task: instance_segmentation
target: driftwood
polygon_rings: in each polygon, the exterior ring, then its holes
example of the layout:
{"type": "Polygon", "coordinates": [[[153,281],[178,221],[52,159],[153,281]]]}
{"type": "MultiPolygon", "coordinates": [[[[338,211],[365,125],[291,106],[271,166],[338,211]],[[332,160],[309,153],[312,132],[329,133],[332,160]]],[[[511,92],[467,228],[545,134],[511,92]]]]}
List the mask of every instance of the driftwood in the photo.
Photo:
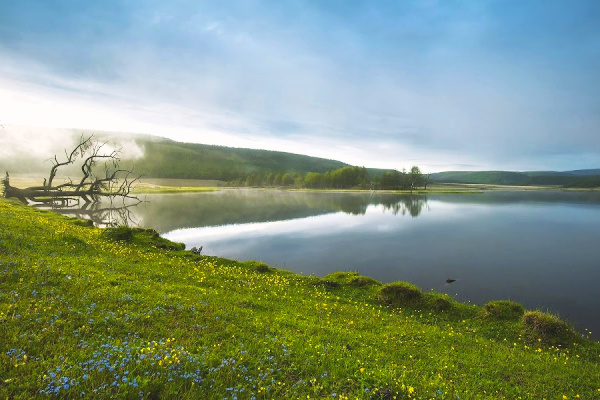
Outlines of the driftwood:
{"type": "Polygon", "coordinates": [[[17,199],[26,204],[45,205],[55,207],[74,207],[79,205],[99,202],[103,198],[114,199],[119,198],[123,200],[128,199],[140,202],[139,198],[131,194],[133,187],[140,177],[133,177],[132,171],[118,168],[120,160],[120,150],[113,150],[109,152],[102,152],[106,144],[96,141],[93,136],[87,138],[81,137],[79,143],[70,153],[65,152],[65,158],[61,161],[56,155],[49,160],[52,164],[48,178],[44,180],[42,185],[24,188],[13,187],[10,183],[10,177],[8,171],[3,181],[4,191],[4,197],[17,199]],[[61,167],[74,164],[78,160],[82,160],[81,168],[82,176],[76,183],[71,178],[65,183],[54,185],[54,180],[61,167]],[[103,170],[102,176],[95,173],[100,162],[103,170]]]}

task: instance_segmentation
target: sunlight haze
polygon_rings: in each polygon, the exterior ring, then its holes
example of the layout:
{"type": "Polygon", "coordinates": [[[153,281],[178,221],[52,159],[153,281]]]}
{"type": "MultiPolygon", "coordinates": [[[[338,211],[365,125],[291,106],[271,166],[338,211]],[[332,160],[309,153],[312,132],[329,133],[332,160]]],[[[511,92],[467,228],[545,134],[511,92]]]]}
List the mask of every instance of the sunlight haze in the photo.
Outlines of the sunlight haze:
{"type": "Polygon", "coordinates": [[[0,1],[0,125],[0,134],[7,141],[25,127],[41,138],[56,128],[146,134],[187,142],[283,151],[338,160],[354,165],[399,169],[417,165],[427,172],[450,170],[564,170],[600,167],[600,24],[600,3],[593,1],[476,1],[470,2],[410,1],[353,2],[331,1],[278,2],[274,1],[83,2],[34,0],[21,2],[0,1]]]}

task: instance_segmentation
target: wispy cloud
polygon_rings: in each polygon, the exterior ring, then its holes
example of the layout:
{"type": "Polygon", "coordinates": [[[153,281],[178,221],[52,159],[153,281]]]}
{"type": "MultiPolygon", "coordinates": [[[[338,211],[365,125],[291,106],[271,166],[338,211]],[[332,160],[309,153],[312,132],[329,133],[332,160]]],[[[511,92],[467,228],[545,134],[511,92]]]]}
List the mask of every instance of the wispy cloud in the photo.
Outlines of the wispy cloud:
{"type": "Polygon", "coordinates": [[[219,3],[207,1],[78,3],[33,1],[0,6],[0,58],[2,121],[14,124],[145,132],[187,141],[302,152],[361,165],[401,168],[415,162],[441,169],[467,164],[487,168],[522,169],[532,168],[557,169],[596,167],[600,164],[600,79],[596,76],[600,66],[600,29],[595,22],[600,15],[598,2],[471,2],[459,5],[441,1],[375,2],[304,2],[238,1],[219,3]]]}

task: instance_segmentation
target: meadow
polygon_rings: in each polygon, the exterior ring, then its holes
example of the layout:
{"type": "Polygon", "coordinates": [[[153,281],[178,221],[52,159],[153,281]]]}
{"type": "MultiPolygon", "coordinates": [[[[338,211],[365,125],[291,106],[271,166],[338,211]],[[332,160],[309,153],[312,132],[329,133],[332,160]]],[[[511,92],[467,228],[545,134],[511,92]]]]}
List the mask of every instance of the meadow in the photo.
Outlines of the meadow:
{"type": "Polygon", "coordinates": [[[587,339],[588,332],[577,332],[554,316],[537,311],[528,311],[510,301],[494,301],[480,306],[457,303],[447,295],[424,291],[403,281],[385,285],[354,272],[338,272],[322,278],[298,275],[255,261],[241,262],[202,255],[162,238],[152,229],[97,229],[84,222],[0,199],[0,398],[60,398],[305,399],[316,398],[349,399],[600,399],[600,343],[587,339]]]}

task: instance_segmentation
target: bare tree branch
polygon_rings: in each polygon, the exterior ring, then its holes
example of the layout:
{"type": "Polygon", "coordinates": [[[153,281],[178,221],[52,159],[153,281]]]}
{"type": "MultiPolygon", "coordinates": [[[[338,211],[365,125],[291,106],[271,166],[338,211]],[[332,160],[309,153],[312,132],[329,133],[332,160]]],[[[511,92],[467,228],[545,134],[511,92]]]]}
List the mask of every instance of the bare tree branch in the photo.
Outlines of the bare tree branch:
{"type": "Polygon", "coordinates": [[[98,202],[103,198],[113,199],[118,198],[124,200],[129,199],[141,202],[139,198],[131,194],[133,187],[140,177],[133,177],[133,170],[119,169],[121,149],[103,152],[106,144],[95,140],[93,135],[86,138],[82,135],[77,146],[70,153],[65,150],[65,158],[60,161],[56,155],[50,159],[52,166],[49,176],[42,186],[30,187],[23,189],[10,186],[8,171],[4,182],[4,196],[17,198],[25,203],[29,201],[39,204],[64,207],[70,207],[83,201],[84,205],[98,202]],[[78,159],[82,159],[81,170],[82,176],[78,183],[74,183],[70,178],[64,183],[53,186],[53,182],[60,168],[66,166],[74,164],[78,159]],[[102,178],[96,171],[102,165],[104,174],[102,178]]]}
{"type": "Polygon", "coordinates": [[[77,156],[82,156],[89,148],[92,145],[94,136],[92,135],[85,140],[83,134],[80,138],[79,144],[72,150],[69,155],[65,149],[66,161],[60,162],[56,155],[52,158],[48,160],[52,162],[53,166],[50,171],[49,180],[48,178],[47,185],[48,187],[52,187],[52,182],[55,177],[57,172],[60,167],[72,164],[75,162],[77,156]]]}

